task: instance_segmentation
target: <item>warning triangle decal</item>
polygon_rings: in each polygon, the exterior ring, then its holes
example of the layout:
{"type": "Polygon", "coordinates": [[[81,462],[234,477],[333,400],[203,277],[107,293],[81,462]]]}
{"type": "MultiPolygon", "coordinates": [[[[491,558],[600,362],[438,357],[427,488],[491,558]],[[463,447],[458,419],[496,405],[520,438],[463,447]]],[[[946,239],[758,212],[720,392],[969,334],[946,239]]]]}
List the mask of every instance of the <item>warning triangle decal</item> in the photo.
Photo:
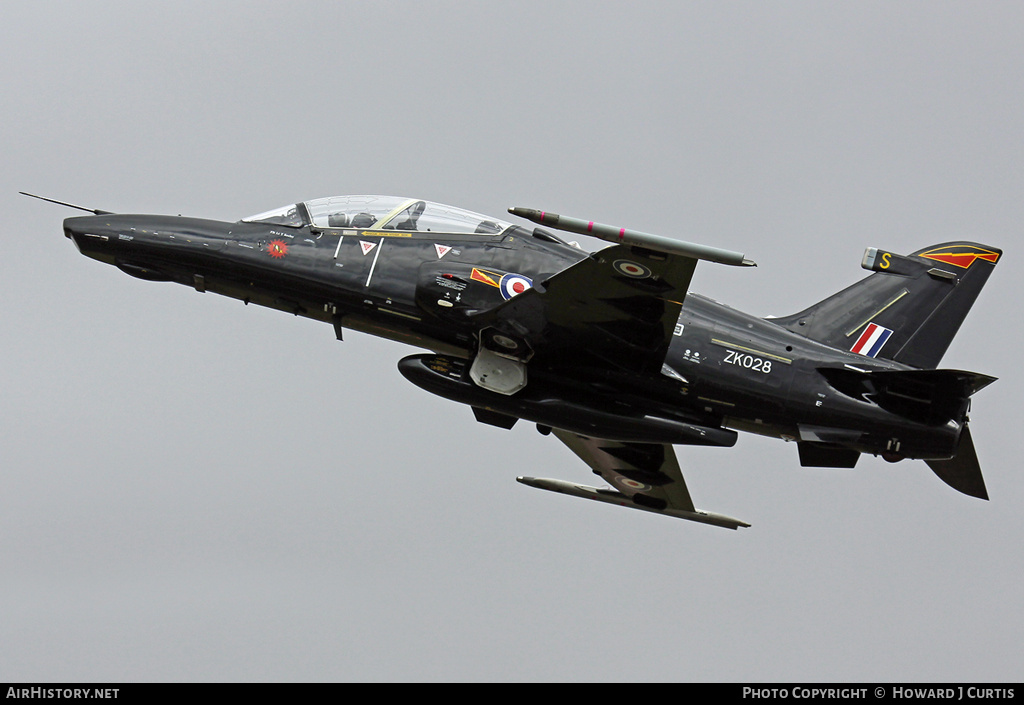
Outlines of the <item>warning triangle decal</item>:
{"type": "Polygon", "coordinates": [[[438,244],[434,244],[438,259],[443,258],[453,247],[449,246],[438,244]]]}
{"type": "Polygon", "coordinates": [[[378,243],[369,242],[365,241],[359,241],[360,246],[362,250],[364,256],[374,249],[378,243]]]}

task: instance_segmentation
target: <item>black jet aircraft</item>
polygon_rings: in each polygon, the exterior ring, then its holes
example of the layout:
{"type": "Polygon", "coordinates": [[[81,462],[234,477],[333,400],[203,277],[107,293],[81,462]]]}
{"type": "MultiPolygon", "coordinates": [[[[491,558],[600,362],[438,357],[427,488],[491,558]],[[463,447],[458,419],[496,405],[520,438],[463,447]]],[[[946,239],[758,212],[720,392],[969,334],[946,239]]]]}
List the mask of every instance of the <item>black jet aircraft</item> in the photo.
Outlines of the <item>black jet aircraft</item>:
{"type": "Polygon", "coordinates": [[[699,260],[735,266],[755,264],[738,253],[528,209],[512,208],[509,212],[551,229],[598,237],[615,244],[592,254],[542,228],[521,225],[424,200],[379,196],[342,196],[301,202],[232,222],[157,215],[126,215],[75,206],[93,215],[65,219],[63,228],[82,253],[144,280],[174,282],[332,324],[339,341],[346,327],[431,351],[406,357],[397,364],[405,378],[432,393],[471,406],[478,421],[507,429],[523,418],[564,443],[612,487],[598,488],[559,480],[519,477],[528,486],[734,529],[749,523],[695,508],[675,455],[673,445],[733,446],[740,430],[795,442],[802,467],[852,468],[864,452],[890,460],[921,459],[947,484],[966,495],[988,499],[968,424],[970,397],[995,379],[975,372],[936,368],[1002,253],[998,249],[964,241],[932,245],[906,256],[869,247],[861,264],[871,275],[798,313],[777,319],[752,316],[687,291],[699,260]]]}

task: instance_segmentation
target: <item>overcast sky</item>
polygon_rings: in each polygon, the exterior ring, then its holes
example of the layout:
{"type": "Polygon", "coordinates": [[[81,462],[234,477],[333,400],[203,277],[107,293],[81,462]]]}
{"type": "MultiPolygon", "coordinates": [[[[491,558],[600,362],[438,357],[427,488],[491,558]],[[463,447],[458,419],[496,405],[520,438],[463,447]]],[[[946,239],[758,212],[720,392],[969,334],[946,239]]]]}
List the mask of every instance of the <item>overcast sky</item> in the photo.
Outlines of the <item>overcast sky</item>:
{"type": "Polygon", "coordinates": [[[0,25],[0,203],[6,216],[0,272],[4,322],[0,364],[0,681],[349,680],[1020,681],[1024,628],[1021,599],[1024,482],[1021,472],[1021,229],[1024,222],[1024,7],[1018,2],[704,2],[666,3],[520,2],[7,2],[0,25]],[[80,255],[60,230],[73,211],[16,195],[20,189],[117,212],[180,213],[229,221],[299,200],[349,192],[417,196],[499,216],[511,205],[533,207],[745,252],[758,269],[700,265],[692,288],[757,315],[792,313],[858,279],[865,246],[907,253],[930,244],[970,238],[1006,252],[942,364],[1000,377],[973,400],[972,429],[992,501],[954,493],[917,460],[893,465],[865,456],[854,471],[801,468],[793,444],[744,435],[734,449],[676,449],[696,506],[747,520],[753,527],[734,532],[541,492],[514,482],[519,473],[588,482],[595,479],[567,448],[523,423],[510,432],[476,423],[470,410],[409,385],[394,364],[416,350],[356,333],[337,343],[331,327],[174,285],[142,282],[80,255]]]}

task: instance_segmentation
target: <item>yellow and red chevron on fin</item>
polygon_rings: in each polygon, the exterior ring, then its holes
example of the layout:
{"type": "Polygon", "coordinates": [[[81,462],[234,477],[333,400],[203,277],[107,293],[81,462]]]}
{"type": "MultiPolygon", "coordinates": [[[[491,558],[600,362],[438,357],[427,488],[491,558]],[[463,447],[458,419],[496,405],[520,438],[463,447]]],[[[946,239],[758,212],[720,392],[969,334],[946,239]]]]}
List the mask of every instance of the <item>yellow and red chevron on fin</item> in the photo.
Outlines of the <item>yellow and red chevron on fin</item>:
{"type": "Polygon", "coordinates": [[[925,252],[919,253],[918,256],[941,262],[965,269],[971,266],[976,260],[981,259],[994,264],[999,260],[1000,253],[968,245],[953,245],[941,247],[925,252]]]}

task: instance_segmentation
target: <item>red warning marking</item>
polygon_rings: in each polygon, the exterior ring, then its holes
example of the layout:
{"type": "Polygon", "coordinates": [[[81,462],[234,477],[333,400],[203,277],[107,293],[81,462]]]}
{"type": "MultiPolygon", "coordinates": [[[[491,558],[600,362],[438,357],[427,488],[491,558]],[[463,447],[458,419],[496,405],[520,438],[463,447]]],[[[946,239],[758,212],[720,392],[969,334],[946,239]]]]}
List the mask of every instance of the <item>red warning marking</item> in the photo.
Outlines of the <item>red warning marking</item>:
{"type": "Polygon", "coordinates": [[[491,277],[495,276],[473,267],[471,274],[471,280],[482,282],[498,288],[499,286],[498,282],[491,277]]]}
{"type": "Polygon", "coordinates": [[[286,256],[288,249],[288,244],[281,240],[273,240],[268,245],[268,252],[270,256],[276,259],[280,259],[286,256]]]}
{"type": "Polygon", "coordinates": [[[365,241],[360,241],[359,243],[362,250],[364,256],[374,249],[378,243],[369,242],[365,241]]]}
{"type": "Polygon", "coordinates": [[[449,246],[438,244],[434,244],[438,259],[443,258],[453,247],[449,246]]]}

